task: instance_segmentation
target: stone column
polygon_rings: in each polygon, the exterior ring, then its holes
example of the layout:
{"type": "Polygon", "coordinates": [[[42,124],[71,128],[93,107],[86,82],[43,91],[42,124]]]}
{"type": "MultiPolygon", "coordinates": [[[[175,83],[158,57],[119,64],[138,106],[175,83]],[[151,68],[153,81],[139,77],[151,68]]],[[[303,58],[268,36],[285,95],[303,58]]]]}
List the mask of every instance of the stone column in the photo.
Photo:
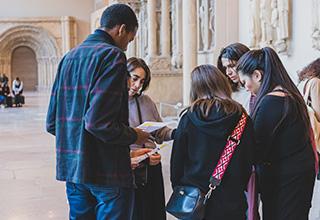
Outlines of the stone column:
{"type": "Polygon", "coordinates": [[[173,4],[172,21],[172,30],[173,28],[172,35],[172,43],[173,41],[172,50],[173,48],[172,55],[172,62],[171,60],[172,65],[176,68],[182,68],[182,19],[182,0],[176,0],[171,4],[173,4]]]}
{"type": "Polygon", "coordinates": [[[67,52],[71,49],[70,34],[70,17],[68,16],[65,16],[61,17],[61,28],[62,44],[63,54],[67,52]]]}
{"type": "Polygon", "coordinates": [[[156,56],[157,54],[157,26],[156,7],[156,0],[148,0],[147,3],[148,24],[148,57],[151,58],[156,56]]]}
{"type": "Polygon", "coordinates": [[[37,90],[40,91],[42,90],[43,82],[43,77],[42,68],[41,59],[39,58],[37,59],[37,63],[38,79],[38,85],[37,90]]]}
{"type": "Polygon", "coordinates": [[[133,40],[133,41],[129,43],[128,48],[126,52],[126,54],[127,58],[134,57],[136,57],[137,56],[136,51],[136,39],[133,40]]]}
{"type": "Polygon", "coordinates": [[[187,106],[190,102],[189,97],[190,96],[191,72],[197,64],[197,32],[196,34],[197,26],[197,1],[193,0],[183,0],[183,8],[182,6],[183,12],[183,55],[184,53],[183,60],[183,104],[187,106]]]}
{"type": "MultiPolygon", "coordinates": [[[[133,41],[129,43],[127,53],[127,58],[133,57],[137,57],[138,56],[137,51],[137,47],[138,41],[137,36],[136,36],[134,40],[133,41]]],[[[141,25],[139,21],[140,10],[141,6],[141,2],[136,0],[132,0],[128,2],[130,3],[129,4],[134,11],[137,17],[139,24],[139,28],[137,32],[137,34],[138,36],[139,30],[140,28],[141,30],[141,25]]]]}
{"type": "Polygon", "coordinates": [[[165,57],[169,57],[170,55],[170,1],[168,0],[162,0],[161,3],[161,55],[165,57]]]}

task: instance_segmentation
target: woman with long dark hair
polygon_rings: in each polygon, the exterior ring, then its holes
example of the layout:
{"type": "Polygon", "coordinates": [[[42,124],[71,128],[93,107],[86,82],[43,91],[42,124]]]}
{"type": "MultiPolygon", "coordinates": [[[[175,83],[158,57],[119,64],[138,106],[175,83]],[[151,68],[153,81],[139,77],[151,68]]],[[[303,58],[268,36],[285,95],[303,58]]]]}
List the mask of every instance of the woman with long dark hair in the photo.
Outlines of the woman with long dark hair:
{"type": "Polygon", "coordinates": [[[257,96],[252,115],[254,124],[255,134],[258,150],[256,155],[258,160],[259,185],[263,207],[263,220],[282,220],[286,219],[295,220],[303,220],[308,219],[308,215],[311,203],[315,178],[315,156],[311,145],[310,136],[310,124],[306,107],[303,99],[297,88],[291,79],[275,51],[268,47],[257,50],[253,50],[246,53],[238,62],[237,67],[241,80],[245,84],[246,88],[257,96]]]}
{"type": "MultiPolygon", "coordinates": [[[[198,188],[203,192],[207,192],[209,183],[210,175],[213,171],[227,142],[228,137],[234,129],[241,116],[245,111],[243,107],[231,98],[232,89],[225,75],[215,67],[211,65],[202,65],[195,68],[191,74],[191,106],[185,110],[175,134],[171,158],[171,181],[173,187],[181,185],[194,186],[198,188]]],[[[227,168],[221,183],[213,193],[206,205],[205,212],[205,219],[243,220],[246,219],[247,202],[246,203],[245,191],[250,174],[253,161],[253,149],[254,145],[253,134],[253,127],[249,118],[239,145],[236,149],[227,168]]]]}
{"type": "Polygon", "coordinates": [[[222,49],[218,58],[217,65],[217,66],[221,72],[225,74],[228,78],[232,89],[232,98],[241,104],[245,108],[248,113],[250,113],[250,100],[251,96],[250,92],[247,91],[241,82],[238,74],[235,68],[239,59],[240,59],[242,55],[243,55],[250,50],[248,47],[243,44],[239,43],[233,43],[222,49]]]}
{"type": "MultiPolygon", "coordinates": [[[[136,187],[135,194],[135,206],[133,216],[133,220],[166,220],[164,189],[162,170],[162,167],[160,162],[161,158],[160,154],[157,154],[150,157],[149,161],[134,169],[136,187]]],[[[160,122],[162,121],[160,117],[156,106],[150,97],[142,93],[149,87],[151,79],[151,73],[149,68],[143,59],[133,57],[128,59],[127,66],[130,75],[128,79],[129,107],[129,125],[132,127],[136,127],[146,121],[155,121],[160,122]]],[[[165,127],[153,133],[153,134],[157,143],[161,143],[165,141],[171,140],[172,130],[167,127],[165,127]]],[[[154,148],[156,144],[152,141],[150,141],[141,146],[134,145],[130,146],[134,154],[137,149],[140,150],[143,148],[154,148]]]]}

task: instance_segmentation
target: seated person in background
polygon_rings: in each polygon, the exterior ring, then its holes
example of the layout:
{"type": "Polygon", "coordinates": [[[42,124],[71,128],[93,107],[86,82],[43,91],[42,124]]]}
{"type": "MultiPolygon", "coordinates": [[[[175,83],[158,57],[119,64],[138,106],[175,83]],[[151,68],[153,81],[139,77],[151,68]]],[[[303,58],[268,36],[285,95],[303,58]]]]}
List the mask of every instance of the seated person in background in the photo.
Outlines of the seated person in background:
{"type": "Polygon", "coordinates": [[[9,80],[7,76],[5,74],[1,74],[0,79],[0,83],[2,83],[7,84],[9,80]]]}
{"type": "Polygon", "coordinates": [[[0,89],[0,105],[1,107],[5,105],[5,97],[3,89],[3,86],[1,82],[0,89]]]}
{"type": "Polygon", "coordinates": [[[8,84],[3,82],[3,83],[0,84],[0,105],[1,105],[5,106],[7,102],[7,98],[10,94],[10,89],[8,85],[8,84]]]}
{"type": "Polygon", "coordinates": [[[18,76],[13,82],[12,87],[12,91],[15,99],[15,103],[17,107],[21,107],[23,103],[22,99],[23,99],[22,95],[23,91],[23,83],[19,78],[18,76]]]}

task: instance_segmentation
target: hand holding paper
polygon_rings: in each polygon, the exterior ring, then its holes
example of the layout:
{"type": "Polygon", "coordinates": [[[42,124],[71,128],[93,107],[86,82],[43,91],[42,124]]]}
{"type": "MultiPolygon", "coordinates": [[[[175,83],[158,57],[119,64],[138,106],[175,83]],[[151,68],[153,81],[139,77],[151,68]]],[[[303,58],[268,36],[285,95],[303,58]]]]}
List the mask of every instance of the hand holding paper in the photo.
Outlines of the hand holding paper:
{"type": "Polygon", "coordinates": [[[138,128],[139,128],[146,132],[150,133],[154,131],[158,130],[168,125],[166,124],[168,123],[160,122],[155,122],[147,121],[137,127],[138,128]]]}

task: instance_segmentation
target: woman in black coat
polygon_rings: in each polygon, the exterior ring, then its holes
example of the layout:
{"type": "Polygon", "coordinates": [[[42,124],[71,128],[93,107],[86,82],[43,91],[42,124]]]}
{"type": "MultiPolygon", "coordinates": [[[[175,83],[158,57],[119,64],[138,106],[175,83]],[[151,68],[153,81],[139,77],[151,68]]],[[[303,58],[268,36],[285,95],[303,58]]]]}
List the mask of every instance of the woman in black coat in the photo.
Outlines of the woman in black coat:
{"type": "Polygon", "coordinates": [[[266,47],[261,49],[247,52],[238,62],[237,67],[241,80],[245,85],[248,90],[257,95],[252,115],[254,124],[255,137],[257,144],[257,157],[259,180],[259,187],[261,195],[263,215],[263,220],[307,220],[311,204],[312,197],[315,178],[315,155],[316,151],[313,152],[310,137],[310,123],[306,107],[303,99],[298,90],[292,81],[276,52],[272,48],[266,47]]]}
{"type": "MultiPolygon", "coordinates": [[[[245,111],[241,105],[231,99],[232,90],[227,78],[215,67],[211,65],[203,65],[194,69],[191,75],[191,105],[186,111],[181,119],[175,135],[171,159],[171,181],[173,187],[180,185],[196,186],[203,192],[207,192],[210,177],[215,167],[226,144],[228,136],[232,133],[241,116],[245,111]]],[[[222,220],[242,220],[246,219],[246,214],[247,204],[245,195],[245,191],[250,174],[253,161],[253,149],[254,145],[252,124],[249,118],[248,119],[239,145],[235,150],[221,183],[212,194],[206,205],[205,215],[205,219],[209,220],[213,219],[222,220]]]]}

